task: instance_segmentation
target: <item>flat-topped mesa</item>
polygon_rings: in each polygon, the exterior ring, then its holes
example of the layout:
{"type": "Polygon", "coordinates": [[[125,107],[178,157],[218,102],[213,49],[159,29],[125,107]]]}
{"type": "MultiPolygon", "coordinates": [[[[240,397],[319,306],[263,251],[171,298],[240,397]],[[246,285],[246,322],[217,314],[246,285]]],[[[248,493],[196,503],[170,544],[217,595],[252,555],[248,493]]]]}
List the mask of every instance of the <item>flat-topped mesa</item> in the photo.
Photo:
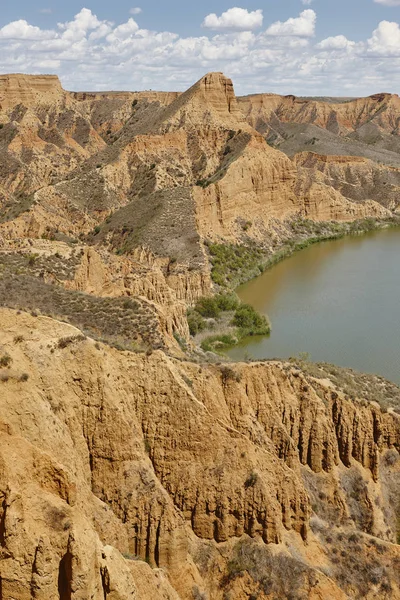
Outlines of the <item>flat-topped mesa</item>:
{"type": "Polygon", "coordinates": [[[19,104],[27,106],[33,106],[40,102],[46,104],[54,102],[62,98],[65,94],[57,75],[36,75],[14,74],[0,75],[0,108],[7,109],[19,104]]]}

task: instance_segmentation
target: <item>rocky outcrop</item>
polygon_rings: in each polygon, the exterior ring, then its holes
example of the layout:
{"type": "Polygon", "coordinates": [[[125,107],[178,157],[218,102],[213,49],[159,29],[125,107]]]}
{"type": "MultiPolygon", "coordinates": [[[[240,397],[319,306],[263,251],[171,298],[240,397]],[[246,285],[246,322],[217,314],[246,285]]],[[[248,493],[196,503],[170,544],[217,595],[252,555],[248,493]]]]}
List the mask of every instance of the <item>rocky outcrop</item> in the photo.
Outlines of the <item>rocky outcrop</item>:
{"type": "Polygon", "coordinates": [[[312,124],[341,135],[345,135],[356,130],[372,121],[381,129],[387,133],[399,135],[398,113],[400,109],[400,99],[398,95],[382,93],[363,98],[352,99],[340,102],[298,98],[292,95],[282,96],[271,94],[257,94],[238,98],[239,106],[243,111],[249,123],[255,128],[265,133],[275,118],[282,122],[312,124]]]}
{"type": "Polygon", "coordinates": [[[62,101],[65,94],[58,77],[55,75],[37,75],[15,74],[0,75],[0,110],[7,110],[21,105],[25,107],[29,107],[45,103],[50,105],[62,101]]]}
{"type": "Polygon", "coordinates": [[[354,202],[365,202],[366,199],[378,202],[383,206],[393,211],[397,210],[399,205],[400,169],[377,164],[362,157],[348,156],[323,156],[310,152],[296,154],[294,159],[296,164],[312,171],[314,176],[317,171],[317,177],[327,186],[331,186],[343,196],[350,199],[354,202]]]}
{"type": "MultiPolygon", "coordinates": [[[[231,574],[237,539],[254,540],[251,550],[285,552],[289,560],[300,560],[313,577],[315,592],[327,589],[343,598],[339,580],[329,579],[318,568],[328,560],[310,524],[311,512],[320,510],[309,501],[316,485],[335,515],[337,525],[357,531],[351,512],[351,496],[346,497],[350,474],[358,470],[366,490],[366,532],[381,536],[381,556],[398,556],[398,549],[389,543],[397,532],[388,515],[394,510],[380,474],[379,458],[400,449],[400,423],[398,415],[384,412],[364,399],[351,401],[328,381],[310,378],[295,366],[278,362],[214,366],[194,364],[170,358],[158,351],[150,355],[125,353],[79,338],[64,347],[58,340],[77,335],[73,327],[50,319],[1,309],[1,356],[10,356],[0,372],[1,389],[0,536],[1,551],[0,578],[3,597],[28,598],[142,598],[192,598],[195,590],[220,600],[228,588],[235,600],[243,597],[243,584],[252,592],[257,589],[257,576],[252,574],[247,584],[231,574]]],[[[392,574],[392,598],[400,593],[392,574]]]]}

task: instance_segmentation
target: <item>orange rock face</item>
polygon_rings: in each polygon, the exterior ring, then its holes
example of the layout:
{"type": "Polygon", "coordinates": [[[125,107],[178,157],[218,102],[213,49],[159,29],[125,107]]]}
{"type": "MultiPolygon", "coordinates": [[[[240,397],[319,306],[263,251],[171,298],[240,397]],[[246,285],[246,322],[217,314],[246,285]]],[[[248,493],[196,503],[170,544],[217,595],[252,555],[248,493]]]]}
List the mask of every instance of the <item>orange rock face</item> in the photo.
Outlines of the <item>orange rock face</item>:
{"type": "MultiPolygon", "coordinates": [[[[31,592],[44,599],[57,597],[59,590],[71,590],[71,598],[101,598],[110,589],[116,598],[153,598],[148,591],[156,587],[161,598],[191,598],[195,586],[219,600],[228,589],[238,599],[245,580],[233,576],[230,564],[237,552],[264,552],[268,547],[291,560],[303,560],[304,576],[301,585],[307,588],[313,571],[315,591],[329,589],[338,597],[345,597],[334,577],[329,581],[317,565],[330,565],[311,518],[313,511],[330,510],[336,515],[334,526],[345,536],[357,533],[362,545],[374,536],[381,537],[381,558],[392,561],[399,551],[391,542],[395,534],[387,485],[379,464],[384,454],[400,445],[400,422],[397,416],[360,401],[352,401],[325,380],[312,379],[293,366],[279,362],[217,367],[180,362],[157,352],[150,356],[118,352],[89,340],[77,340],[64,349],[58,340],[74,334],[72,327],[47,318],[1,310],[1,351],[11,356],[11,364],[1,372],[2,396],[0,481],[2,558],[0,570],[3,597],[29,598],[31,592]],[[352,492],[347,478],[358,472],[365,490],[365,534],[356,527],[351,512],[352,492]],[[323,510],[311,505],[310,485],[324,492],[323,510]],[[369,504],[376,495],[381,499],[379,505],[369,504]],[[146,560],[155,572],[140,562],[146,560]],[[239,537],[245,545],[238,550],[239,537]]],[[[250,592],[257,589],[257,577],[249,566],[251,577],[246,585],[250,592]]],[[[398,592],[395,575],[391,574],[394,599],[398,592]]],[[[393,479],[396,464],[390,460],[393,479]]]]}

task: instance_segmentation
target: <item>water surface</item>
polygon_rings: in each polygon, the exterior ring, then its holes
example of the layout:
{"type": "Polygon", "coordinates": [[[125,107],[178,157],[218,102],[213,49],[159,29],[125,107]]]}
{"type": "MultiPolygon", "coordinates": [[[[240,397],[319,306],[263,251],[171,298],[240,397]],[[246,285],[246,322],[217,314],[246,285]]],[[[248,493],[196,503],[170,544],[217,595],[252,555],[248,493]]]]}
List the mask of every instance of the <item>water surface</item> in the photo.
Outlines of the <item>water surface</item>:
{"type": "Polygon", "coordinates": [[[236,360],[249,356],[253,358],[287,358],[307,351],[312,361],[325,361],[367,372],[379,374],[400,384],[400,229],[390,229],[353,237],[346,237],[339,240],[320,243],[298,252],[283,261],[256,279],[238,288],[237,292],[241,300],[252,305],[260,312],[269,316],[272,326],[272,332],[269,338],[250,338],[227,353],[236,360]]]}

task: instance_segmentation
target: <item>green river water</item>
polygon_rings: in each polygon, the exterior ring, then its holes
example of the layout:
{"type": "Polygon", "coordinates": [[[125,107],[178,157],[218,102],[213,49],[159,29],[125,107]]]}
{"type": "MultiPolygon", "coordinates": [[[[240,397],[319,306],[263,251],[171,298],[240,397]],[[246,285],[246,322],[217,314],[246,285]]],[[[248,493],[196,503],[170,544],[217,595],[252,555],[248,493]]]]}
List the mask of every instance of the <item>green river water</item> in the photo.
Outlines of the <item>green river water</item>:
{"type": "Polygon", "coordinates": [[[366,372],[378,374],[400,384],[400,229],[387,229],[359,236],[347,237],[334,241],[322,242],[300,251],[236,290],[241,300],[250,304],[271,319],[272,331],[270,337],[248,338],[227,353],[231,358],[238,360],[246,358],[286,358],[308,352],[311,360],[328,362],[366,372]]]}

